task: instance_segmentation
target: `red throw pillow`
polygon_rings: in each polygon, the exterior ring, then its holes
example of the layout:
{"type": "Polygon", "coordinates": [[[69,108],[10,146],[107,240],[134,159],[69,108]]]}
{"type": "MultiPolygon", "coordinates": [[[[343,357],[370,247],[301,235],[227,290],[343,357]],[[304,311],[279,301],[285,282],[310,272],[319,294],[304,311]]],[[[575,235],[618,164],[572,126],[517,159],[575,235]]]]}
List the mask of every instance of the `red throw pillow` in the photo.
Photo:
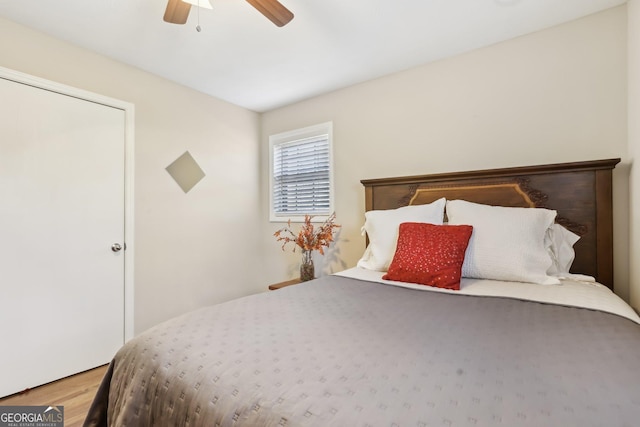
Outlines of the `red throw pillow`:
{"type": "Polygon", "coordinates": [[[408,223],[400,224],[396,251],[388,270],[382,279],[414,283],[455,290],[460,290],[461,271],[466,249],[474,227],[467,225],[436,225],[425,223],[408,223]]]}

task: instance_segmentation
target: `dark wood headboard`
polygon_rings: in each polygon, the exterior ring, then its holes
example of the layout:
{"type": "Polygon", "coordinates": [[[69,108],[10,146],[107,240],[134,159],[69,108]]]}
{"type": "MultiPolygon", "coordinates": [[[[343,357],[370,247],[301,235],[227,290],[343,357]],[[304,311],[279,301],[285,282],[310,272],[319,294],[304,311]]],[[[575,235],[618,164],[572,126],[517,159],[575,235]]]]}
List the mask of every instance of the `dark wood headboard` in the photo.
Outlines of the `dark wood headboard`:
{"type": "Polygon", "coordinates": [[[591,161],[461,172],[362,180],[365,190],[365,210],[392,209],[409,205],[429,203],[443,196],[450,200],[459,199],[498,206],[541,207],[557,210],[558,214],[556,221],[581,237],[575,246],[576,258],[570,271],[594,276],[597,281],[613,289],[613,225],[612,202],[612,169],[620,162],[620,158],[591,161]]]}

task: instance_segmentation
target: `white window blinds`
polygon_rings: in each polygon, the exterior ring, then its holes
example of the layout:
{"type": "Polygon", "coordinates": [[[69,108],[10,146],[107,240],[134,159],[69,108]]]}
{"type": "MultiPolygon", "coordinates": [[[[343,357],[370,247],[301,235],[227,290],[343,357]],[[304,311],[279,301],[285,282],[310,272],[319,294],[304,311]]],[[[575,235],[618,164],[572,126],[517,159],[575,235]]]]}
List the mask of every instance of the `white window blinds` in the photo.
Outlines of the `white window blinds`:
{"type": "Polygon", "coordinates": [[[328,215],[332,212],[331,199],[331,182],[330,133],[323,133],[298,139],[279,142],[272,145],[272,213],[277,217],[285,217],[309,215],[328,215]]]}

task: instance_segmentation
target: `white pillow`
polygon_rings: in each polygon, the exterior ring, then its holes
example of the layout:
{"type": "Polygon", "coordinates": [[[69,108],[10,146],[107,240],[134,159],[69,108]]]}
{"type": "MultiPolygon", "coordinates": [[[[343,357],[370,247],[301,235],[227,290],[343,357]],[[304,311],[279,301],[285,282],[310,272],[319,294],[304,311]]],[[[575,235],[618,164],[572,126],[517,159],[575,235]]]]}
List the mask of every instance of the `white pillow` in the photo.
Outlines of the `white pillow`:
{"type": "Polygon", "coordinates": [[[556,211],[538,208],[500,207],[478,204],[460,200],[448,201],[446,207],[449,224],[456,225],[465,224],[473,226],[473,232],[466,253],[461,276],[466,277],[545,284],[560,284],[557,278],[549,276],[547,272],[551,266],[552,260],[545,245],[545,237],[547,230],[554,223],[556,211]]]}
{"type": "Polygon", "coordinates": [[[560,276],[568,274],[575,257],[575,252],[573,248],[574,244],[580,239],[580,237],[559,224],[554,223],[547,231],[545,238],[545,245],[548,249],[548,253],[552,259],[552,265],[547,271],[549,275],[560,276]]]}
{"type": "Polygon", "coordinates": [[[446,198],[441,198],[429,204],[408,206],[389,210],[373,210],[365,213],[365,223],[361,230],[368,235],[369,245],[362,257],[356,264],[360,267],[377,271],[387,271],[390,263],[395,253],[399,230],[399,225],[404,222],[418,222],[442,225],[443,221],[446,198]]]}

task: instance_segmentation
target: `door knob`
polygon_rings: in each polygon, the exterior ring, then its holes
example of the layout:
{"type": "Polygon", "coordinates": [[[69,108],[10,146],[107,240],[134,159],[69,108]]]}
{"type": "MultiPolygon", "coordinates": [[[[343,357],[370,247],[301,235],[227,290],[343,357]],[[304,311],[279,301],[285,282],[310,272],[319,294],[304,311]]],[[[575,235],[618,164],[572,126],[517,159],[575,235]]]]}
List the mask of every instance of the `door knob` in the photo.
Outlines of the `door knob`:
{"type": "Polygon", "coordinates": [[[114,252],[118,252],[122,250],[122,246],[118,243],[114,243],[111,247],[111,250],[114,252]]]}

